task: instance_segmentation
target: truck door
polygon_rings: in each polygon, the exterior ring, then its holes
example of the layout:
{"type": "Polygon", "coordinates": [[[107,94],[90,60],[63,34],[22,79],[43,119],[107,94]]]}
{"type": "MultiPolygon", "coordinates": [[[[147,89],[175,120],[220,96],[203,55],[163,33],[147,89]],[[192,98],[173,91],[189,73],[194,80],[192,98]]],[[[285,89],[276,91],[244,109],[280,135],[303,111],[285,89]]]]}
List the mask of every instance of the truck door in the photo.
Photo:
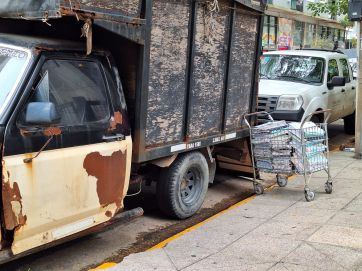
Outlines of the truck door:
{"type": "Polygon", "coordinates": [[[340,100],[343,101],[343,116],[347,116],[351,114],[355,111],[355,94],[356,92],[355,87],[355,83],[352,79],[351,81],[352,75],[351,70],[347,60],[348,59],[343,58],[339,59],[340,68],[342,72],[342,75],[345,79],[346,85],[342,88],[343,94],[343,98],[340,100]]]}
{"type": "Polygon", "coordinates": [[[130,169],[132,145],[130,136],[118,133],[122,128],[122,112],[114,112],[110,97],[109,86],[106,82],[106,74],[97,58],[74,60],[65,57],[43,59],[27,91],[27,96],[20,100],[18,112],[13,115],[6,130],[4,146],[2,196],[4,210],[5,226],[6,231],[14,231],[14,240],[12,246],[13,253],[17,254],[27,250],[74,234],[109,220],[116,212],[123,208],[123,199],[128,188],[130,169]]]}
{"type": "MultiPolygon", "coordinates": [[[[342,87],[333,87],[332,89],[326,90],[326,95],[328,95],[328,99],[327,105],[328,109],[332,109],[331,115],[330,118],[331,121],[339,119],[342,116],[343,104],[341,100],[341,96],[343,98],[342,87]]],[[[330,59],[328,63],[327,76],[327,82],[331,81],[331,79],[335,76],[340,76],[337,60],[335,59],[330,59]]]]}

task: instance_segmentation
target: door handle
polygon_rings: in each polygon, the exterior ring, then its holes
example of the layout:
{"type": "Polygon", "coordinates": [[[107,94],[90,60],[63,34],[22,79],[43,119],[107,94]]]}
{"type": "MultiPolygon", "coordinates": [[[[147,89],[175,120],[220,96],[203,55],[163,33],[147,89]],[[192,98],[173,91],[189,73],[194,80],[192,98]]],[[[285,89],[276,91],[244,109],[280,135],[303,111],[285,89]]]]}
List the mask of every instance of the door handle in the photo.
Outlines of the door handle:
{"type": "Polygon", "coordinates": [[[345,89],[342,89],[341,92],[345,92],[345,89]]]}
{"type": "Polygon", "coordinates": [[[104,135],[102,138],[103,141],[108,142],[116,141],[120,141],[125,139],[125,136],[122,134],[118,134],[114,135],[107,135],[109,136],[104,135]]]}
{"type": "Polygon", "coordinates": [[[352,90],[355,90],[355,87],[352,87],[352,90]]]}
{"type": "Polygon", "coordinates": [[[52,140],[53,140],[54,136],[52,133],[51,136],[49,138],[42,147],[36,154],[35,156],[28,158],[23,159],[23,162],[26,163],[31,163],[34,159],[38,157],[43,150],[47,147],[52,140]]]}

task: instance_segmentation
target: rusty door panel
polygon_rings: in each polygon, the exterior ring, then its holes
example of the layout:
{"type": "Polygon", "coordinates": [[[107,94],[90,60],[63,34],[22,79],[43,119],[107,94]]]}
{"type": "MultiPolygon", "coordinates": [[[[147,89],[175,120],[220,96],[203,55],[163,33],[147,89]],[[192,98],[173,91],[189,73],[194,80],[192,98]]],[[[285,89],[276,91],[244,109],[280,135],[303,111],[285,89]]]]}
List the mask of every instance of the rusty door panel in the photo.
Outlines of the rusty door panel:
{"type": "Polygon", "coordinates": [[[127,136],[125,140],[106,143],[102,143],[54,150],[44,151],[30,163],[25,164],[22,159],[29,158],[30,154],[7,156],[3,158],[3,199],[6,230],[15,229],[12,253],[17,254],[27,250],[79,232],[109,220],[118,211],[123,208],[123,200],[128,188],[130,172],[132,145],[131,137],[127,136]]]}

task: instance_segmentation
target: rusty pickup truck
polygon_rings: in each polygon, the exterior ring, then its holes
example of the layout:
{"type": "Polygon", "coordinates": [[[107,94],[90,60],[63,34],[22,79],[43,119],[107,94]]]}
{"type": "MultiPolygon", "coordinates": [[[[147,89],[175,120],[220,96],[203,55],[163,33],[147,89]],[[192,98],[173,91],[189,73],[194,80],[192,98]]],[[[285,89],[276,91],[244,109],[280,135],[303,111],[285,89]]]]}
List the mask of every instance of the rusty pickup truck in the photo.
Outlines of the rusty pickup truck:
{"type": "Polygon", "coordinates": [[[2,165],[0,263],[84,234],[104,225],[123,214],[136,215],[141,211],[128,210],[123,201],[131,184],[157,182],[157,197],[160,208],[167,215],[181,219],[191,216],[201,208],[209,183],[213,182],[216,167],[248,174],[252,172],[247,139],[248,132],[242,121],[243,116],[256,109],[257,75],[264,3],[250,0],[138,0],[108,1],[91,0],[13,1],[3,0],[0,5],[0,140],[2,165]]]}

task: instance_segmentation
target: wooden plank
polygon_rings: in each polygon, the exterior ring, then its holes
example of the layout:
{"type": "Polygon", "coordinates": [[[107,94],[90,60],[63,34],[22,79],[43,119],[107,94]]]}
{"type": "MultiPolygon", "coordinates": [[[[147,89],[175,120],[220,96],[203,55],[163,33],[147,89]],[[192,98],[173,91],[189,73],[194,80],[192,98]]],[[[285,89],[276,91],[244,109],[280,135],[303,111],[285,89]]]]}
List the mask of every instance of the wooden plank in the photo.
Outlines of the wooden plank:
{"type": "Polygon", "coordinates": [[[193,70],[191,88],[191,93],[188,129],[188,137],[191,138],[201,137],[207,135],[217,134],[221,132],[223,97],[225,86],[226,67],[227,55],[230,12],[229,1],[219,1],[220,10],[215,12],[210,12],[210,2],[202,3],[197,3],[196,28],[194,60],[192,60],[193,70]]]}
{"type": "Polygon", "coordinates": [[[153,17],[151,37],[150,68],[147,121],[146,128],[146,146],[181,141],[182,139],[183,117],[187,83],[186,78],[187,55],[188,39],[188,28],[190,12],[189,0],[157,0],[153,2],[153,17]]]}
{"type": "MultiPolygon", "coordinates": [[[[120,13],[127,16],[138,17],[140,13],[141,9],[141,0],[124,0],[120,1],[110,0],[73,0],[71,1],[73,8],[77,9],[88,10],[88,9],[95,10],[95,9],[104,10],[104,12],[116,13],[120,13]]],[[[67,0],[62,0],[63,3],[70,2],[67,0]]]]}
{"type": "Polygon", "coordinates": [[[250,101],[253,85],[252,85],[255,74],[254,66],[256,53],[255,51],[257,39],[257,27],[258,17],[255,15],[249,15],[236,12],[234,20],[234,31],[231,46],[230,67],[229,71],[227,97],[226,103],[225,126],[226,131],[234,131],[240,129],[244,114],[249,112],[250,101]]]}

